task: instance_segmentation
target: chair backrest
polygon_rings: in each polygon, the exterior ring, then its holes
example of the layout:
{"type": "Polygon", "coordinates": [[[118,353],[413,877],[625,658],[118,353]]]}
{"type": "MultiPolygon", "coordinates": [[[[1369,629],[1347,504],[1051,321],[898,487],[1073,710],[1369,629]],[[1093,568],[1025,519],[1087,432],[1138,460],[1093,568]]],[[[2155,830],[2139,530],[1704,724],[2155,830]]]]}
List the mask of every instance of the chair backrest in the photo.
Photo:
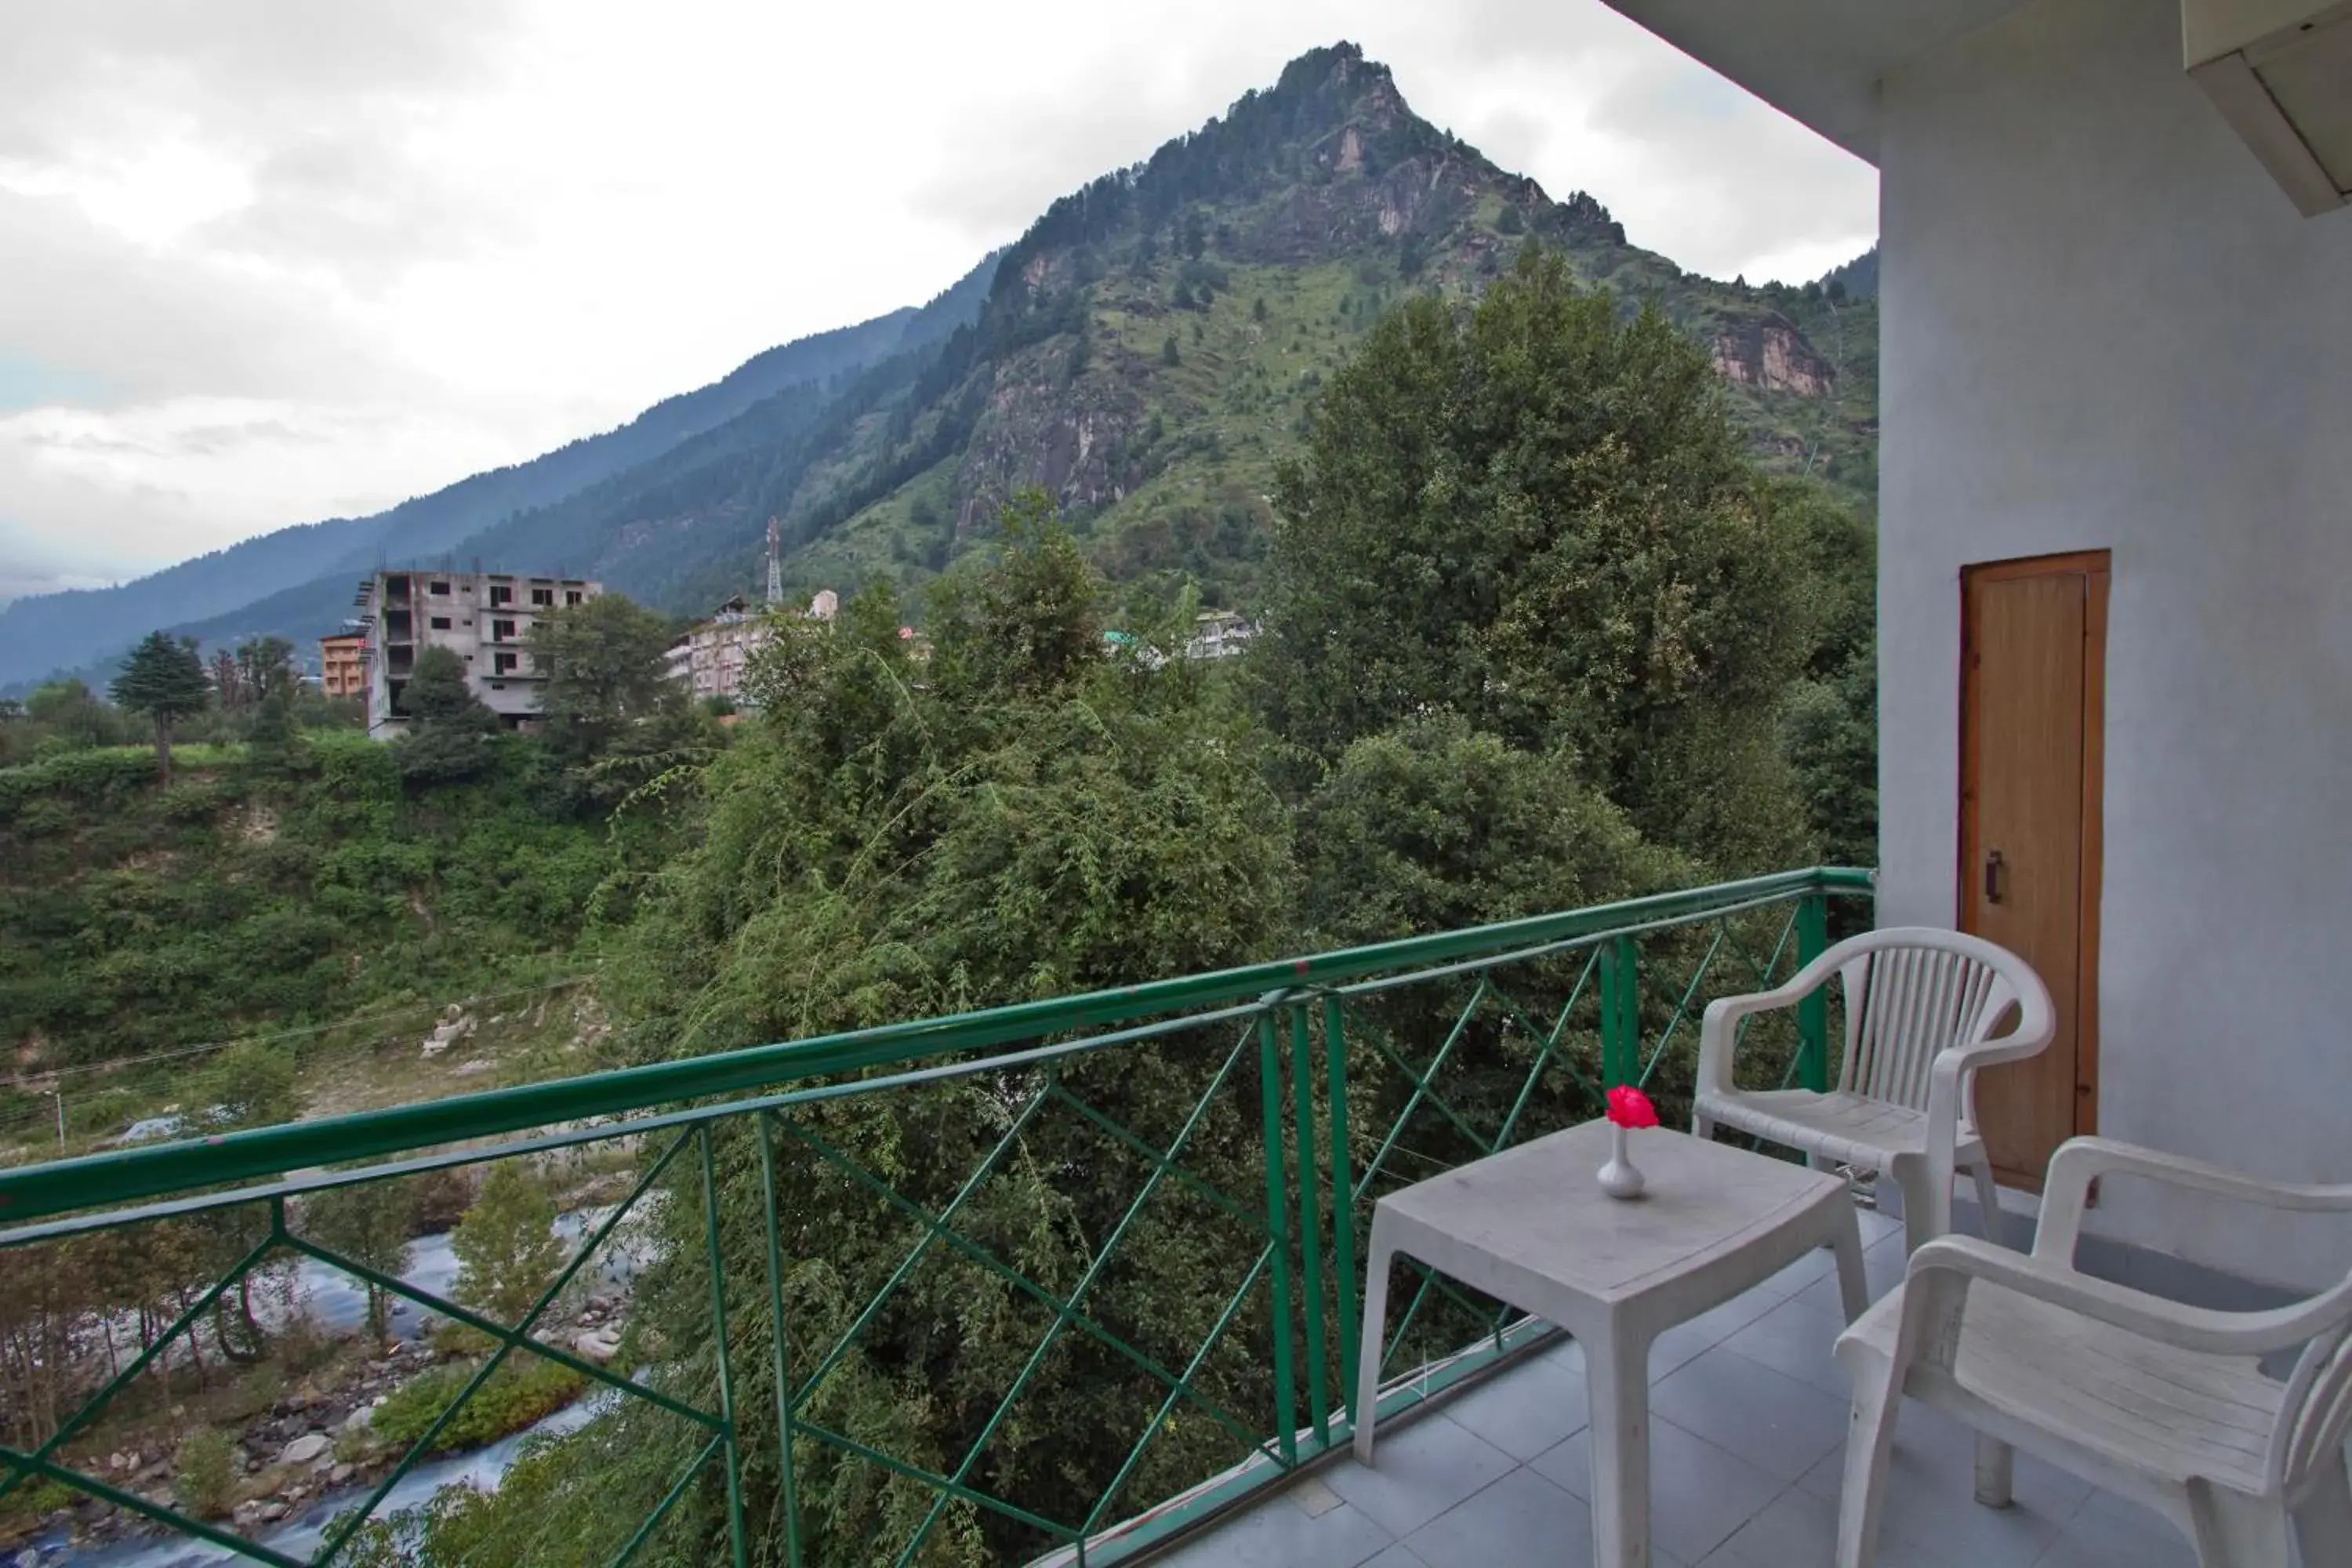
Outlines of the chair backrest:
{"type": "Polygon", "coordinates": [[[1910,927],[1879,930],[1849,939],[1822,954],[1822,962],[1837,961],[1844,985],[1846,1046],[1839,1089],[1923,1111],[1927,1106],[1933,1061],[1946,1047],[1983,1044],[2004,1016],[2016,1007],[2025,1028],[2045,1028],[2053,1009],[2046,987],[2021,957],[1978,937],[1937,928],[1910,927]]]}

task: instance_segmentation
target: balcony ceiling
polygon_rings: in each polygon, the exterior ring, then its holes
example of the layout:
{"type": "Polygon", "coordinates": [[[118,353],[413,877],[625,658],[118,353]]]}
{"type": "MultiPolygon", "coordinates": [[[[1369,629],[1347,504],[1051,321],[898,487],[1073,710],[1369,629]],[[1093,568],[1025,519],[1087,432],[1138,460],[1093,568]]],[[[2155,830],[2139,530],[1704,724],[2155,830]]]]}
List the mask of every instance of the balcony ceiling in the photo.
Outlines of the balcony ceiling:
{"type": "Polygon", "coordinates": [[[1606,0],[1612,7],[1822,135],[1874,164],[1878,154],[1878,81],[1888,70],[1912,57],[2021,7],[2022,0],[1606,0]]]}

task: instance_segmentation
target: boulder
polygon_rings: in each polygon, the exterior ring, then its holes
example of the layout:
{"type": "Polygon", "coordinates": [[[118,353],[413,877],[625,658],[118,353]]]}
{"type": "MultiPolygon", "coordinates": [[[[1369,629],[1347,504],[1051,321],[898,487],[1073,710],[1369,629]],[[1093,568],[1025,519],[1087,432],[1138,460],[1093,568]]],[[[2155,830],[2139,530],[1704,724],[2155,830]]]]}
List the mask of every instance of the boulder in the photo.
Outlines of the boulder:
{"type": "Polygon", "coordinates": [[[265,1522],[274,1522],[283,1520],[290,1511],[290,1505],[283,1500],[272,1500],[262,1506],[259,1518],[265,1522]]]}
{"type": "Polygon", "coordinates": [[[308,1465],[331,1450],[332,1441],[326,1434],[314,1432],[293,1439],[279,1454],[278,1463],[284,1465],[308,1465]]]}
{"type": "Polygon", "coordinates": [[[617,1355],[619,1349],[618,1336],[607,1331],[583,1331],[572,1338],[572,1348],[581,1356],[600,1365],[607,1364],[617,1355]]]}
{"type": "Polygon", "coordinates": [[[370,1405],[361,1405],[351,1412],[343,1423],[342,1430],[348,1433],[365,1432],[372,1427],[373,1407],[370,1405]]]}
{"type": "Polygon", "coordinates": [[[350,1481],[356,1471],[356,1468],[349,1463],[337,1463],[329,1474],[330,1484],[340,1487],[350,1481]]]}

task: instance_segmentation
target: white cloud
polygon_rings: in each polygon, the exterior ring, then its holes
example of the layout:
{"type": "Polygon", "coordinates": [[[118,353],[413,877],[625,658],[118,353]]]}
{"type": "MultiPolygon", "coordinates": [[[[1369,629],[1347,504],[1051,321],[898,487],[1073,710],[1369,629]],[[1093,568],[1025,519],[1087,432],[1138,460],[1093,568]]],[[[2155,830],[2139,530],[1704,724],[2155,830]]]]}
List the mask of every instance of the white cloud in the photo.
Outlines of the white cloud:
{"type": "Polygon", "coordinates": [[[709,380],[760,348],[921,300],[1022,227],[1053,197],[1193,126],[1308,47],[1348,37],[1391,66],[1413,107],[1551,190],[1596,194],[1641,243],[1714,275],[1811,277],[1862,247],[1875,227],[1873,175],[1591,0],[1473,0],[1442,8],[1399,0],[1133,0],[1113,29],[1092,0],[756,6],[728,0],[473,0],[460,7],[383,0],[11,0],[9,49],[0,52],[0,574],[135,572],[271,526],[373,509],[618,421],[662,395],[709,380]]]}

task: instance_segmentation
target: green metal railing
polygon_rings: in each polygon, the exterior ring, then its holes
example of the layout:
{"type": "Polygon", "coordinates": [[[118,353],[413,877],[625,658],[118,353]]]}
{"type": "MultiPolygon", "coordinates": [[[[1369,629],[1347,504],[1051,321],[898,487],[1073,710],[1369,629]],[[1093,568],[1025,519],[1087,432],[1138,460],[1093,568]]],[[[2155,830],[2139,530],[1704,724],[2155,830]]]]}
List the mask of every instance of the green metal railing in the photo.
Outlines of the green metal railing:
{"type": "MultiPolygon", "coordinates": [[[[624,1563],[656,1542],[674,1559],[789,1562],[1120,1561],[1349,1441],[1361,1284],[1359,1241],[1382,1193],[1594,1115],[1608,1086],[1643,1083],[1670,1120],[1686,1108],[1701,1012],[1709,999],[1779,983],[1826,943],[1831,900],[1868,896],[1867,871],[1803,870],[1403,942],[0,1173],[0,1281],[96,1279],[127,1250],[139,1281],[26,1305],[0,1285],[0,1333],[48,1346],[20,1411],[0,1407],[0,1521],[22,1489],[60,1487],[268,1563],[352,1562],[394,1490],[508,1368],[543,1363],[598,1392],[636,1453],[667,1455],[671,1468],[614,1489],[597,1559],[624,1563]],[[292,1548],[105,1468],[110,1426],[185,1401],[173,1391],[278,1330],[245,1298],[307,1261],[472,1331],[463,1389],[418,1438],[367,1467],[317,1542],[292,1548]],[[422,1184],[510,1159],[601,1173],[612,1196],[568,1263],[513,1321],[415,1285],[320,1233],[326,1194],[380,1183],[422,1184]],[[672,1328],[609,1366],[559,1336],[558,1323],[624,1240],[649,1254],[639,1288],[672,1328]],[[686,1311],[707,1314],[707,1332],[675,1332],[686,1311]]],[[[1542,1331],[1506,1308],[1423,1273],[1388,1327],[1383,1415],[1473,1374],[1542,1331]]],[[[1828,1008],[1754,1021],[1742,1068],[1816,1088],[1831,1075],[1828,1008]]]]}

